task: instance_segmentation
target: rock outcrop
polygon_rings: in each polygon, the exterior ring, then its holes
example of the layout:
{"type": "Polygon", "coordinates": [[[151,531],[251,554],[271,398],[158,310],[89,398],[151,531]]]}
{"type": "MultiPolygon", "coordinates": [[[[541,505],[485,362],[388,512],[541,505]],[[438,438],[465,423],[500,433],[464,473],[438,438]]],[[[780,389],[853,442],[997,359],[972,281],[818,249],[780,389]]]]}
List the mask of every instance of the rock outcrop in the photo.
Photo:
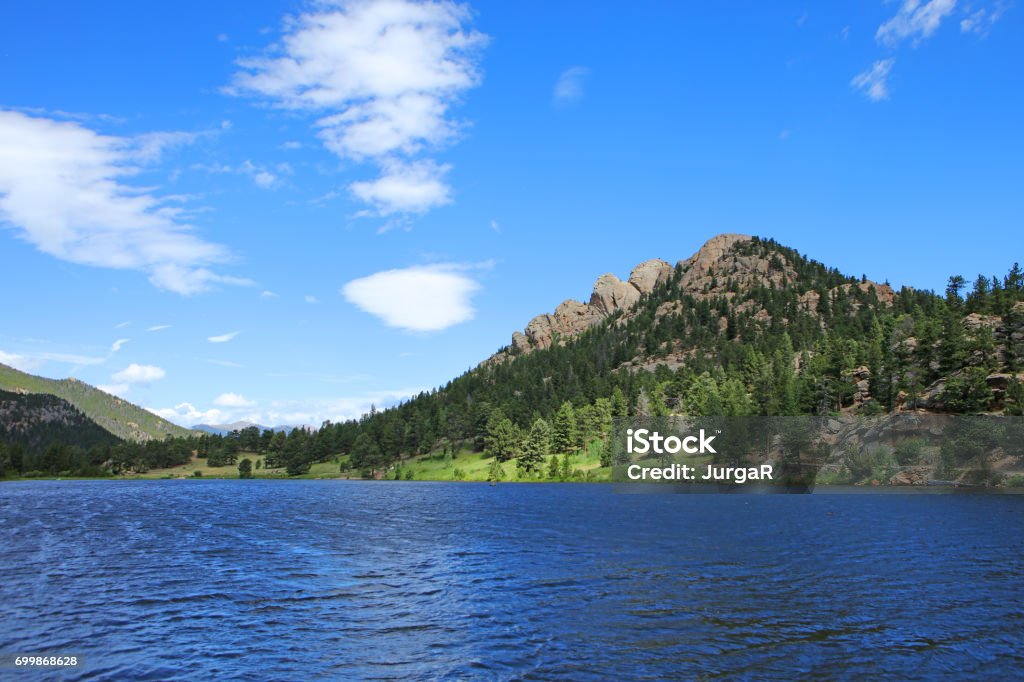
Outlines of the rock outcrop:
{"type": "MultiPolygon", "coordinates": [[[[610,273],[598,277],[587,304],[573,299],[565,301],[553,312],[535,316],[522,332],[515,332],[512,337],[513,352],[528,352],[564,342],[617,313],[622,313],[627,320],[632,311],[643,298],[671,281],[675,272],[679,272],[679,287],[682,292],[698,300],[720,297],[732,298],[736,291],[744,291],[757,286],[780,287],[797,280],[799,276],[793,264],[783,253],[759,248],[744,248],[754,237],[737,234],[721,234],[710,239],[692,256],[673,265],[662,259],[652,259],[635,266],[626,282],[610,273]]],[[[847,293],[855,287],[866,293],[873,290],[882,305],[892,305],[894,292],[886,285],[865,281],[841,285],[847,293]]],[[[754,303],[748,301],[736,311],[742,314],[749,313],[755,321],[766,326],[772,323],[771,317],[764,309],[753,309],[754,303]]],[[[802,309],[815,313],[821,295],[812,290],[804,294],[800,302],[802,309]]],[[[681,303],[659,307],[656,316],[681,313],[681,303]]],[[[502,360],[508,355],[503,351],[490,360],[502,360]]],[[[724,331],[727,320],[721,317],[719,324],[724,331]]]]}
{"type": "MultiPolygon", "coordinates": [[[[550,347],[556,340],[565,341],[618,312],[628,312],[645,296],[667,283],[672,277],[675,268],[668,262],[660,259],[651,259],[634,267],[627,282],[610,273],[599,276],[588,303],[572,300],[568,300],[559,305],[554,313],[538,315],[529,322],[523,332],[514,332],[512,339],[512,347],[520,352],[527,352],[534,349],[550,347]]],[[[680,267],[701,269],[712,268],[738,242],[753,239],[743,235],[720,235],[711,239],[691,258],[680,262],[680,267]]]]}
{"type": "Polygon", "coordinates": [[[631,273],[628,282],[642,294],[650,294],[655,288],[668,282],[673,273],[673,266],[664,260],[658,259],[651,259],[636,266],[631,273]]]}
{"type": "Polygon", "coordinates": [[[640,300],[641,293],[632,283],[620,281],[614,274],[604,274],[596,281],[589,305],[602,316],[607,316],[621,310],[627,310],[636,304],[640,300]]]}

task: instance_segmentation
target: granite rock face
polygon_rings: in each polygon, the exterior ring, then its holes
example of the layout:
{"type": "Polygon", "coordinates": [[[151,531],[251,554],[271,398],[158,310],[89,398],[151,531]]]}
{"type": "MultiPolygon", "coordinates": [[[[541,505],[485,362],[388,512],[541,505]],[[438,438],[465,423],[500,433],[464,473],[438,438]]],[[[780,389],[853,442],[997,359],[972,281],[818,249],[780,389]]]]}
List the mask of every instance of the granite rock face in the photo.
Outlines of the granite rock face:
{"type": "Polygon", "coordinates": [[[634,287],[642,294],[650,294],[655,288],[668,282],[673,272],[673,266],[664,260],[658,259],[651,259],[636,266],[632,271],[628,281],[634,287]]]}
{"type": "MultiPolygon", "coordinates": [[[[538,315],[529,322],[524,330],[512,334],[512,352],[518,353],[547,348],[556,343],[562,343],[615,314],[621,314],[627,321],[643,297],[668,284],[677,272],[680,292],[699,300],[724,296],[731,299],[734,290],[744,290],[756,286],[780,287],[797,279],[798,273],[788,259],[780,255],[766,255],[759,249],[743,249],[754,237],[737,234],[721,234],[710,239],[692,256],[673,265],[663,259],[651,259],[636,265],[625,282],[612,273],[602,275],[597,279],[588,302],[567,299],[552,312],[538,315]]],[[[857,284],[846,284],[839,288],[848,289],[857,287],[866,293],[872,290],[883,305],[891,305],[894,291],[886,285],[865,281],[857,284]]],[[[819,293],[811,291],[805,294],[800,303],[805,310],[813,311],[818,307],[819,293]]],[[[766,311],[741,309],[737,312],[750,312],[758,322],[767,325],[772,321],[766,311]]],[[[676,300],[675,305],[660,308],[655,315],[680,314],[682,303],[676,300]]],[[[499,361],[508,357],[508,352],[501,352],[490,359],[499,361]]],[[[725,318],[718,322],[725,329],[725,318]]]]}

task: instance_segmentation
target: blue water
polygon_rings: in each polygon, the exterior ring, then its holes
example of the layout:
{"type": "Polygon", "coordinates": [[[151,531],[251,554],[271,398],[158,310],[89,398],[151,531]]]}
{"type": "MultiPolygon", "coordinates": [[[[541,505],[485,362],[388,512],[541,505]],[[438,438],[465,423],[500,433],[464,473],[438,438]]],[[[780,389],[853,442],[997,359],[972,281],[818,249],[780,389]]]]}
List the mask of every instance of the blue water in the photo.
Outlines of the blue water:
{"type": "MultiPolygon", "coordinates": [[[[55,676],[60,679],[219,679],[286,680],[324,679],[636,679],[725,677],[795,679],[947,678],[1010,679],[1024,671],[1024,496],[903,494],[797,495],[622,495],[606,486],[214,480],[126,482],[29,482],[0,484],[0,653],[79,653],[86,665],[55,676]]],[[[0,677],[38,680],[39,673],[4,670],[0,677]]]]}

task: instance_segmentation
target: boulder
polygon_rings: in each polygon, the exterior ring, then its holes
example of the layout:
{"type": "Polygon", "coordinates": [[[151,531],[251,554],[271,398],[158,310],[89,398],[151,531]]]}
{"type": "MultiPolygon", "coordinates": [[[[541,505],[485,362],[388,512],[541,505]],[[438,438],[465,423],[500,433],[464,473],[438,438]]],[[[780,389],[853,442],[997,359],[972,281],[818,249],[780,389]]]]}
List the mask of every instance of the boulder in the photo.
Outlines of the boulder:
{"type": "Polygon", "coordinates": [[[640,291],[630,283],[621,281],[611,273],[600,276],[595,284],[590,301],[590,306],[597,310],[602,316],[608,316],[615,312],[630,308],[640,300],[640,291]]]}
{"type": "Polygon", "coordinates": [[[922,486],[927,484],[928,476],[927,468],[919,467],[900,470],[889,479],[890,485],[899,486],[922,486]]]}
{"type": "Polygon", "coordinates": [[[664,284],[670,279],[674,268],[666,261],[659,259],[651,259],[636,266],[631,273],[628,282],[642,294],[649,294],[658,286],[664,284]]]}

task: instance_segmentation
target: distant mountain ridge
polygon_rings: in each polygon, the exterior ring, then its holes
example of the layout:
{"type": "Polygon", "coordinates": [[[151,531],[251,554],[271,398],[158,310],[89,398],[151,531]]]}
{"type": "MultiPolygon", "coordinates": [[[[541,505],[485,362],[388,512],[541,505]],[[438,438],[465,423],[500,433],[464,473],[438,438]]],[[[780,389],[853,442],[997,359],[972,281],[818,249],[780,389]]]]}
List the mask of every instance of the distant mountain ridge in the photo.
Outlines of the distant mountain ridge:
{"type": "Polygon", "coordinates": [[[282,431],[288,433],[297,428],[311,430],[315,428],[309,425],[285,425],[267,426],[252,422],[246,421],[237,421],[232,423],[222,424],[197,424],[192,427],[194,431],[200,431],[216,435],[227,435],[234,431],[240,431],[246,428],[257,427],[261,433],[264,431],[282,431]]]}
{"type": "Polygon", "coordinates": [[[186,437],[194,434],[190,430],[172,423],[140,407],[73,378],[54,380],[25,373],[0,363],[0,390],[23,394],[43,394],[56,396],[70,403],[88,418],[113,435],[121,439],[134,441],[161,440],[168,437],[186,437]]]}

